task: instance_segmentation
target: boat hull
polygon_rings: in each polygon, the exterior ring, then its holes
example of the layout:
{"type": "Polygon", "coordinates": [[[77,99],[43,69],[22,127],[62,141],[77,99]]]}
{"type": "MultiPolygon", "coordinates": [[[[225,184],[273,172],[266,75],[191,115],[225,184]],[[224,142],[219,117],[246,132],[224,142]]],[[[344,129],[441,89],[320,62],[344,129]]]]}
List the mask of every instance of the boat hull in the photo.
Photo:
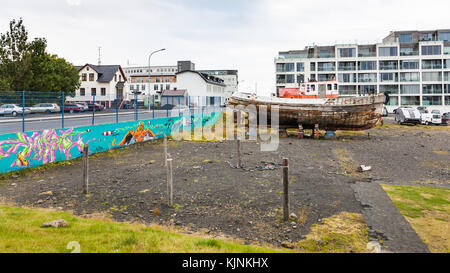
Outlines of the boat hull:
{"type": "Polygon", "coordinates": [[[305,128],[313,128],[317,123],[320,129],[332,131],[341,130],[354,130],[352,131],[367,130],[373,128],[381,121],[385,98],[384,94],[354,97],[345,97],[317,99],[290,99],[276,98],[254,97],[247,95],[233,95],[228,102],[230,106],[236,106],[240,105],[246,107],[251,106],[255,106],[258,111],[261,106],[267,108],[268,122],[270,122],[270,113],[272,107],[278,107],[279,111],[279,125],[282,127],[296,127],[301,124],[305,128]]]}

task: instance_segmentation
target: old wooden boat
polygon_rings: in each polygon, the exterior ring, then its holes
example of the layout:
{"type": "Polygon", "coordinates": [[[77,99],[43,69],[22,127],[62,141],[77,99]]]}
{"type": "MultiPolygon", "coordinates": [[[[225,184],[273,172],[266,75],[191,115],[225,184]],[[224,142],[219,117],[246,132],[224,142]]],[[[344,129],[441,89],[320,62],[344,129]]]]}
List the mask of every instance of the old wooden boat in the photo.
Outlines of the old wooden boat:
{"type": "Polygon", "coordinates": [[[373,95],[366,95],[350,97],[346,97],[338,96],[337,83],[331,82],[316,82],[305,84],[297,88],[280,89],[279,96],[266,97],[249,94],[237,93],[233,94],[228,101],[229,106],[236,106],[241,105],[245,107],[253,105],[258,109],[262,106],[267,107],[268,121],[270,126],[270,114],[272,107],[277,106],[279,110],[279,123],[280,127],[296,127],[301,124],[305,128],[313,129],[317,124],[320,129],[329,131],[344,130],[360,131],[374,128],[381,120],[386,96],[382,93],[373,95]]]}

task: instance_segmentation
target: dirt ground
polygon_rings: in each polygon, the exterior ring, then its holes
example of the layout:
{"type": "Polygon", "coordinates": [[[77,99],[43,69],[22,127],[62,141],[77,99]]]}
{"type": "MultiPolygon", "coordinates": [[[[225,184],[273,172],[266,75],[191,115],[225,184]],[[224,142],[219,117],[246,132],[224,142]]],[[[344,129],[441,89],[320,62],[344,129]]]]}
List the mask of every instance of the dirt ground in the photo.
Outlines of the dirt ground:
{"type": "Polygon", "coordinates": [[[385,126],[360,133],[350,133],[340,132],[337,140],[298,139],[294,136],[280,139],[279,149],[275,152],[261,152],[259,142],[246,141],[241,144],[244,169],[233,168],[236,164],[236,145],[235,141],[213,142],[183,142],[169,141],[168,149],[173,159],[174,169],[174,207],[167,206],[166,195],[166,175],[162,141],[139,144],[90,157],[90,196],[82,195],[82,165],[80,160],[73,161],[68,165],[59,165],[46,170],[37,170],[24,176],[19,176],[0,181],[0,199],[20,205],[31,207],[50,207],[73,211],[77,215],[100,213],[110,214],[115,221],[135,221],[178,226],[188,232],[203,231],[212,235],[223,235],[241,239],[247,243],[266,243],[278,246],[285,241],[298,241],[308,234],[311,226],[325,218],[344,212],[361,212],[361,205],[356,200],[351,185],[356,182],[450,187],[449,173],[450,167],[450,127],[417,127],[400,126],[387,122],[385,126]],[[283,157],[290,158],[290,210],[300,218],[296,224],[282,222],[282,196],[281,167],[275,164],[275,169],[267,168],[267,162],[280,163],[283,157]],[[372,166],[372,170],[365,173],[356,172],[360,164],[372,166]]]}

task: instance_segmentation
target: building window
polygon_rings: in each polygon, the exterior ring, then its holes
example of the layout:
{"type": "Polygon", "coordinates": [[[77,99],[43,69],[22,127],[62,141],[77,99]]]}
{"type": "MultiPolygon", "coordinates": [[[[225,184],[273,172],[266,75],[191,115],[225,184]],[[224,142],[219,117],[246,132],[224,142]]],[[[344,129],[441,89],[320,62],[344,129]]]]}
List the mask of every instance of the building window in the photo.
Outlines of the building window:
{"type": "Polygon", "coordinates": [[[440,72],[422,72],[422,81],[442,81],[442,73],[440,72]]]}
{"type": "Polygon", "coordinates": [[[297,68],[297,72],[304,72],[304,63],[298,63],[296,64],[297,68]]]}
{"type": "Polygon", "coordinates": [[[339,62],[338,65],[338,70],[341,71],[355,71],[356,69],[356,62],[339,62]]]}
{"type": "Polygon", "coordinates": [[[286,75],[286,83],[294,83],[295,79],[294,81],[294,75],[290,74],[286,75]]]}
{"type": "Polygon", "coordinates": [[[81,88],[80,91],[80,96],[85,96],[85,88],[81,88]]]}
{"type": "Polygon", "coordinates": [[[87,74],[86,73],[82,73],[82,81],[87,81],[87,74]]]}
{"type": "Polygon", "coordinates": [[[400,50],[400,56],[411,56],[418,55],[418,51],[417,51],[412,47],[401,47],[400,50]]]}
{"type": "Polygon", "coordinates": [[[298,74],[297,77],[297,83],[304,83],[305,79],[304,80],[304,75],[302,74],[298,74]]]}
{"type": "Polygon", "coordinates": [[[424,84],[422,87],[422,93],[425,94],[442,94],[442,85],[440,84],[424,84]]]}
{"type": "Polygon", "coordinates": [[[443,33],[439,33],[439,39],[440,41],[444,41],[449,42],[450,40],[450,32],[441,32],[443,33]]]}
{"type": "Polygon", "coordinates": [[[390,106],[398,106],[398,96],[391,96],[387,105],[390,106]]]}
{"type": "Polygon", "coordinates": [[[294,63],[286,63],[285,66],[285,72],[294,72],[294,63]]]}
{"type": "Polygon", "coordinates": [[[380,70],[397,70],[398,68],[398,62],[396,61],[379,61],[379,66],[380,70]]]}
{"type": "Polygon", "coordinates": [[[423,96],[422,100],[422,104],[425,106],[432,105],[442,105],[442,97],[440,96],[423,96]]]}
{"type": "Polygon", "coordinates": [[[450,105],[450,96],[445,96],[445,105],[450,105]]]}
{"type": "Polygon", "coordinates": [[[380,73],[380,81],[383,82],[396,82],[398,81],[397,77],[398,79],[398,74],[396,73],[380,73]]]}
{"type": "Polygon", "coordinates": [[[341,85],[343,86],[339,86],[339,95],[356,95],[357,93],[357,86],[353,85],[341,85]]]}
{"type": "Polygon", "coordinates": [[[442,69],[442,60],[438,59],[439,60],[422,60],[422,69],[442,69]]]}
{"type": "Polygon", "coordinates": [[[133,91],[134,89],[134,85],[130,85],[130,91],[133,91]]]}
{"type": "Polygon", "coordinates": [[[396,47],[379,47],[379,56],[398,56],[398,48],[396,47]]]}
{"type": "Polygon", "coordinates": [[[349,57],[356,57],[356,48],[339,48],[338,51],[338,57],[342,58],[349,57]]]}
{"type": "Polygon", "coordinates": [[[422,46],[422,55],[441,55],[441,46],[439,45],[435,45],[431,46],[422,46]]]}
{"type": "Polygon", "coordinates": [[[158,85],[154,85],[154,90],[157,91],[158,89],[158,85]]]}
{"type": "Polygon", "coordinates": [[[338,81],[342,83],[355,83],[357,82],[357,78],[356,73],[346,73],[342,74],[338,74],[338,81]]]}
{"type": "Polygon", "coordinates": [[[319,72],[320,71],[335,71],[335,63],[333,62],[319,62],[317,66],[319,72]]]}
{"type": "Polygon", "coordinates": [[[114,81],[117,82],[117,74],[115,74],[114,77],[114,81]]]}
{"type": "Polygon", "coordinates": [[[170,90],[170,84],[166,84],[166,90],[170,90]]]}
{"type": "Polygon", "coordinates": [[[277,84],[285,84],[286,82],[286,75],[276,75],[276,80],[277,84]]]}
{"type": "Polygon", "coordinates": [[[420,85],[401,85],[400,88],[400,93],[403,94],[420,94],[420,85]]]}
{"type": "Polygon", "coordinates": [[[450,82],[450,72],[444,72],[444,81],[448,82],[449,80],[450,82]]]}
{"type": "Polygon", "coordinates": [[[420,41],[433,41],[433,34],[431,33],[422,33],[420,36],[420,41]]]}
{"type": "Polygon", "coordinates": [[[96,88],[91,88],[91,96],[95,96],[96,94],[96,88]]]}
{"type": "Polygon", "coordinates": [[[361,70],[375,70],[377,69],[377,65],[376,61],[360,61],[362,62],[358,62],[358,69],[361,70]]]}
{"type": "Polygon", "coordinates": [[[419,61],[417,60],[402,60],[401,62],[400,60],[400,65],[401,69],[405,70],[414,69],[419,69],[419,61]]]}
{"type": "Polygon", "coordinates": [[[403,82],[416,82],[420,81],[420,76],[419,72],[401,72],[400,75],[400,81],[403,82]]]}
{"type": "Polygon", "coordinates": [[[420,105],[420,96],[402,96],[401,99],[401,105],[404,106],[411,106],[420,105]]]}
{"type": "Polygon", "coordinates": [[[362,85],[360,86],[359,87],[359,94],[361,95],[365,95],[376,94],[377,92],[377,86],[375,85],[362,85]]]}
{"type": "Polygon", "coordinates": [[[106,96],[106,88],[101,88],[101,96],[106,96]]]}
{"type": "Polygon", "coordinates": [[[444,84],[444,93],[446,94],[450,94],[450,84],[444,84]]]}
{"type": "Polygon", "coordinates": [[[311,62],[310,65],[310,71],[316,71],[316,66],[314,62],[311,62]]]}
{"type": "Polygon", "coordinates": [[[89,81],[94,81],[95,74],[94,73],[90,73],[89,76],[89,81]]]}
{"type": "Polygon", "coordinates": [[[318,74],[318,81],[331,81],[335,80],[335,74],[318,74]]]}
{"type": "Polygon", "coordinates": [[[391,94],[398,94],[399,92],[399,86],[397,85],[381,85],[380,84],[379,89],[380,94],[381,92],[391,94]]]}
{"type": "Polygon", "coordinates": [[[375,73],[360,73],[362,74],[358,74],[358,82],[377,82],[377,74],[375,73]]]}
{"type": "Polygon", "coordinates": [[[400,43],[412,43],[412,34],[400,34],[400,43]]]}

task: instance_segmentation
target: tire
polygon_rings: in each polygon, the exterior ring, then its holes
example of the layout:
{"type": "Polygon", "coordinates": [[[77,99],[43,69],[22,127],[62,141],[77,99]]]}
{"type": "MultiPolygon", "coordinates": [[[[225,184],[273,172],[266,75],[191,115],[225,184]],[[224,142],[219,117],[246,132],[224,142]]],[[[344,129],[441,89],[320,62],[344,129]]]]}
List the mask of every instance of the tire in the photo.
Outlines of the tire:
{"type": "Polygon", "coordinates": [[[13,117],[16,117],[17,116],[17,112],[15,111],[13,111],[12,114],[13,117]]]}

